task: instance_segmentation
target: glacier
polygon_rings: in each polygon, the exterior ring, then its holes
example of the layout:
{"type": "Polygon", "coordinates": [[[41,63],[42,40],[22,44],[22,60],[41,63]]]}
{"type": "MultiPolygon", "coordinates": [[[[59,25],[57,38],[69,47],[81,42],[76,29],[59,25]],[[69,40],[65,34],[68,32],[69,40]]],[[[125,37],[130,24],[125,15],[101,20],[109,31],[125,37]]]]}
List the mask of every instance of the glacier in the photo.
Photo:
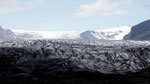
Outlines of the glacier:
{"type": "Polygon", "coordinates": [[[26,83],[41,84],[39,83],[45,84],[49,83],[56,84],[62,84],[60,83],[69,84],[86,84],[84,83],[90,84],[99,83],[110,84],[109,80],[116,84],[128,84],[132,83],[137,84],[137,81],[141,84],[141,82],[150,82],[148,73],[150,73],[148,68],[150,67],[150,41],[133,41],[127,40],[129,41],[101,40],[85,40],[81,39],[75,40],[67,39],[69,40],[63,39],[65,40],[59,39],[53,40],[14,40],[4,41],[0,42],[0,79],[1,83],[13,83],[18,84],[22,83],[28,84],[26,83]],[[137,80],[135,80],[136,76],[137,80]]]}
{"type": "Polygon", "coordinates": [[[104,40],[122,40],[124,36],[130,32],[131,28],[130,26],[123,26],[121,27],[115,27],[109,28],[98,30],[94,30],[78,31],[64,31],[58,32],[48,31],[50,32],[46,31],[30,31],[22,30],[12,29],[12,30],[19,38],[20,39],[24,39],[22,40],[28,39],[26,40],[33,39],[86,39],[91,40],[96,39],[94,40],[98,39],[97,40],[99,39],[104,40]]]}
{"type": "Polygon", "coordinates": [[[9,41],[1,42],[0,45],[0,58],[4,57],[12,60],[11,64],[17,68],[18,68],[29,74],[29,73],[33,71],[37,62],[38,65],[38,61],[49,62],[43,66],[51,69],[55,67],[57,71],[68,71],[69,69],[68,67],[72,68],[72,70],[77,71],[83,70],[88,71],[104,73],[108,74],[112,73],[115,74],[117,73],[122,74],[126,73],[130,71],[132,72],[136,72],[145,68],[149,67],[150,63],[150,58],[149,53],[150,55],[150,50],[149,45],[150,47],[150,42],[148,41],[141,42],[141,41],[135,42],[137,41],[107,41],[95,40],[91,41],[87,40],[31,40],[27,41],[9,41]],[[52,66],[50,62],[55,60],[57,60],[59,66],[57,66],[57,63],[52,66]],[[28,68],[29,66],[33,68],[28,68]]]}

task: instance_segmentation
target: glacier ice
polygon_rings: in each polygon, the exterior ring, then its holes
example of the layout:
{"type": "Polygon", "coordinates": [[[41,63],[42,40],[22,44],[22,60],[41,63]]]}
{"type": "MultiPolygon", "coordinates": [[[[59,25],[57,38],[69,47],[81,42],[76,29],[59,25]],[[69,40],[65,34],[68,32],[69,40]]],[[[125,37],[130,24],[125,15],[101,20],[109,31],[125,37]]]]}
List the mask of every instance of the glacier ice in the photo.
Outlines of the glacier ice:
{"type": "Polygon", "coordinates": [[[108,74],[124,74],[128,72],[137,72],[141,70],[150,66],[150,42],[148,41],[110,41],[94,40],[88,41],[90,40],[25,40],[27,41],[21,40],[15,41],[6,41],[0,42],[0,59],[3,59],[4,63],[7,62],[8,65],[11,65],[8,70],[9,73],[13,73],[12,70],[20,70],[20,73],[14,73],[17,74],[26,74],[30,75],[37,68],[46,69],[45,73],[53,75],[58,72],[79,71],[98,72],[108,74]]]}

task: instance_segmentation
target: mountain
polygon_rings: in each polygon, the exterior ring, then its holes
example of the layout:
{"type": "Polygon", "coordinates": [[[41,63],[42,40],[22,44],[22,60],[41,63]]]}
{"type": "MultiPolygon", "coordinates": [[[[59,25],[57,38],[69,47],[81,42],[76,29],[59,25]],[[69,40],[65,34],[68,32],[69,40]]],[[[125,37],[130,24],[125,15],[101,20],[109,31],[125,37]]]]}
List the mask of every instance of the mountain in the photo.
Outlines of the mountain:
{"type": "Polygon", "coordinates": [[[96,31],[98,32],[102,35],[109,40],[122,40],[124,36],[130,32],[131,28],[130,26],[123,26],[121,27],[115,27],[111,28],[103,29],[96,31]]]}
{"type": "Polygon", "coordinates": [[[131,32],[124,37],[124,40],[150,40],[150,20],[146,20],[148,21],[145,21],[136,25],[132,27],[131,32]]]}
{"type": "Polygon", "coordinates": [[[8,29],[3,29],[0,25],[0,41],[9,40],[16,40],[17,38],[15,34],[15,33],[8,29]]]}
{"type": "Polygon", "coordinates": [[[16,30],[12,30],[17,36],[18,37],[22,39],[80,39],[95,40],[99,39],[106,40],[122,40],[124,36],[125,35],[129,33],[131,28],[132,27],[126,26],[122,26],[124,27],[117,27],[104,29],[92,31],[93,30],[89,31],[73,31],[63,32],[65,31],[61,32],[52,32],[36,31],[30,31],[16,30]]]}
{"type": "Polygon", "coordinates": [[[82,39],[95,40],[99,39],[106,40],[108,39],[104,37],[104,36],[97,32],[93,31],[86,31],[82,33],[81,32],[80,36],[82,39]]]}
{"type": "Polygon", "coordinates": [[[127,26],[123,26],[121,27],[116,27],[104,29],[93,31],[86,31],[80,34],[80,37],[83,39],[89,39],[92,40],[90,39],[94,40],[92,39],[96,40],[95,39],[110,40],[122,40],[124,36],[130,32],[131,27],[127,26]]]}

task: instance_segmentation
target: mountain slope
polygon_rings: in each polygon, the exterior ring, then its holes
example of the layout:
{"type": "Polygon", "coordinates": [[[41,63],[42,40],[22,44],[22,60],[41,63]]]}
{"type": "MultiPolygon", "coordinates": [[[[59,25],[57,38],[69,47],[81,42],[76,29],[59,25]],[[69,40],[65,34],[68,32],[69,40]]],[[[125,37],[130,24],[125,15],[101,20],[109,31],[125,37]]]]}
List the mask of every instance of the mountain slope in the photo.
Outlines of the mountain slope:
{"type": "Polygon", "coordinates": [[[124,26],[120,27],[117,27],[109,28],[97,31],[100,33],[108,39],[111,40],[122,40],[124,36],[130,32],[131,28],[130,26],[124,26]]]}
{"type": "Polygon", "coordinates": [[[97,32],[93,31],[86,31],[82,33],[81,32],[80,36],[82,39],[95,40],[100,39],[104,40],[108,39],[104,37],[104,36],[97,32]]]}
{"type": "Polygon", "coordinates": [[[150,40],[150,20],[146,20],[148,21],[145,21],[134,26],[132,28],[130,33],[124,37],[124,40],[150,40]]]}
{"type": "Polygon", "coordinates": [[[0,25],[0,41],[11,40],[16,40],[17,38],[15,34],[15,33],[8,29],[3,29],[0,25]]]}

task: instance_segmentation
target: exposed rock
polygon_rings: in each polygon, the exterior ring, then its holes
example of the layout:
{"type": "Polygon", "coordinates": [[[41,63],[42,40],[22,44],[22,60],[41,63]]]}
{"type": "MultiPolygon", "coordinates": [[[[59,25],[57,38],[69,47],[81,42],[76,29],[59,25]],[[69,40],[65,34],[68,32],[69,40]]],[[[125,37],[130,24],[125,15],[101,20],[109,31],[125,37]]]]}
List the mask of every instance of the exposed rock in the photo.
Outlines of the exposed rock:
{"type": "Polygon", "coordinates": [[[132,27],[131,32],[124,37],[124,40],[150,40],[150,20],[146,20],[148,21],[145,21],[132,27]]]}

